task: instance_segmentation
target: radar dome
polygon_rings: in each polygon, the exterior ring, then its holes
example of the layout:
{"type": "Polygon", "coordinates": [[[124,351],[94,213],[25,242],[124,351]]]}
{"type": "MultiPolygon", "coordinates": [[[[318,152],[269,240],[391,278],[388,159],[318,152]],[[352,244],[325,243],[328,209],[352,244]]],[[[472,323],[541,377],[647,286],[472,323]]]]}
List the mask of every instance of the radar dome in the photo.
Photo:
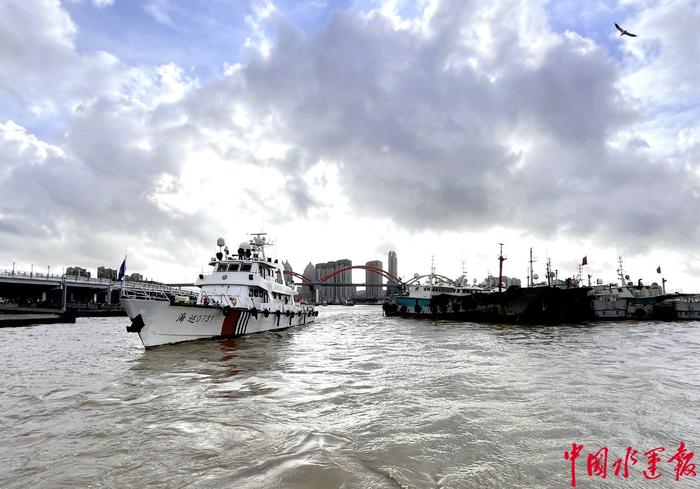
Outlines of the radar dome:
{"type": "Polygon", "coordinates": [[[225,241],[223,237],[221,237],[217,239],[217,246],[225,246],[225,241]]]}

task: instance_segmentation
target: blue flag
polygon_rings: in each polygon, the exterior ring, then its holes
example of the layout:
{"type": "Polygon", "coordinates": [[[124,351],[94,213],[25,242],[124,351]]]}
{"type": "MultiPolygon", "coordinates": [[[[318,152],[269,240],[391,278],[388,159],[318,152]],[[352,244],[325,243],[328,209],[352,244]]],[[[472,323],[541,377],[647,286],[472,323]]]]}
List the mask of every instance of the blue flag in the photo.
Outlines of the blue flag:
{"type": "Polygon", "coordinates": [[[126,256],[125,258],[121,265],[119,269],[117,280],[118,281],[122,280],[124,278],[126,267],[126,256]]]}

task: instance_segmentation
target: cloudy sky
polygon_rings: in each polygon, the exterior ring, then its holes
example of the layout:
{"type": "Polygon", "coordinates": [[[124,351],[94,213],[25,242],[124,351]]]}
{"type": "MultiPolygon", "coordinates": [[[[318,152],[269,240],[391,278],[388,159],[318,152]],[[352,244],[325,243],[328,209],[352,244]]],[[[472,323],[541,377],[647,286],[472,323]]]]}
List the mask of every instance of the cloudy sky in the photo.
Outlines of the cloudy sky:
{"type": "Polygon", "coordinates": [[[655,270],[660,264],[671,289],[700,290],[700,83],[700,3],[688,0],[557,1],[381,0],[302,1],[146,0],[0,0],[0,268],[60,269],[72,265],[117,267],[128,252],[128,269],[165,281],[192,280],[213,253],[219,235],[236,245],[250,232],[266,231],[277,241],[276,253],[301,271],[306,263],[348,258],[359,265],[397,250],[400,276],[428,272],[433,254],[438,272],[456,277],[464,266],[470,279],[497,272],[498,242],[505,242],[506,274],[525,278],[529,248],[534,247],[535,269],[542,276],[547,256],[562,276],[571,276],[584,255],[594,278],[614,281],[617,256],[622,255],[631,279],[658,280],[655,270]],[[614,21],[639,35],[619,38],[614,21]]]}

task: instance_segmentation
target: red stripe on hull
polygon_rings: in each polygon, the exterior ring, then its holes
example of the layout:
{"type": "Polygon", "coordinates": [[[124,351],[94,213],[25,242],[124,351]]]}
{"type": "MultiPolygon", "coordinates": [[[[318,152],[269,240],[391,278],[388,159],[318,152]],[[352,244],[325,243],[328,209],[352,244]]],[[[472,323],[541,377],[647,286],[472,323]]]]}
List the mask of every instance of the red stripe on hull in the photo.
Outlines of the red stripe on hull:
{"type": "Polygon", "coordinates": [[[221,336],[231,336],[235,334],[236,326],[238,322],[240,315],[240,310],[231,310],[228,314],[224,319],[222,326],[221,332],[221,336]]]}

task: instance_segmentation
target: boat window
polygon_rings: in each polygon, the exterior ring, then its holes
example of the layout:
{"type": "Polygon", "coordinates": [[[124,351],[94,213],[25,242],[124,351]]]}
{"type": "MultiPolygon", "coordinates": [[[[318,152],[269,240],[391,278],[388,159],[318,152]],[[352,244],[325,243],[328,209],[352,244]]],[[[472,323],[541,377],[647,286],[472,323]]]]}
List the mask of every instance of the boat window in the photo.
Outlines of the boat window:
{"type": "Polygon", "coordinates": [[[243,263],[242,265],[241,263],[240,271],[243,272],[249,272],[251,269],[251,264],[247,263],[243,263]]]}
{"type": "Polygon", "coordinates": [[[232,271],[234,272],[238,271],[239,267],[239,264],[235,263],[237,264],[229,264],[228,267],[228,271],[232,271]]]}
{"type": "Polygon", "coordinates": [[[282,274],[280,270],[277,270],[277,274],[276,282],[282,284],[284,283],[282,278],[282,274]]]}
{"type": "Polygon", "coordinates": [[[217,269],[218,272],[225,272],[227,269],[227,265],[224,263],[219,263],[217,269]]]}

